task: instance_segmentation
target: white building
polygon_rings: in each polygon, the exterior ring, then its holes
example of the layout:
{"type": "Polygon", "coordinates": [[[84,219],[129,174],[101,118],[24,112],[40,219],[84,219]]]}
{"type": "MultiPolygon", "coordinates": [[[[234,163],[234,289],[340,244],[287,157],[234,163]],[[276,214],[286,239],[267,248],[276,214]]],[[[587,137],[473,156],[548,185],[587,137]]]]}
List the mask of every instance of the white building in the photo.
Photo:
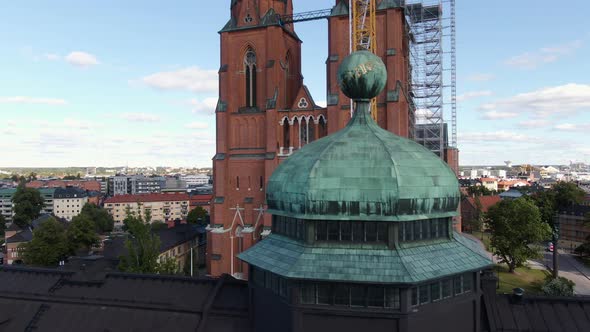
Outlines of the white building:
{"type": "Polygon", "coordinates": [[[505,179],[507,177],[507,173],[506,170],[491,170],[490,175],[497,178],[505,179]]]}
{"type": "Polygon", "coordinates": [[[68,187],[64,188],[56,188],[55,191],[53,201],[53,212],[56,217],[63,218],[69,221],[80,213],[83,207],[88,201],[87,193],[82,189],[75,187],[68,187]]]}
{"type": "Polygon", "coordinates": [[[186,182],[186,183],[188,187],[198,185],[203,185],[208,184],[210,179],[208,175],[200,174],[196,174],[198,175],[190,175],[182,176],[180,179],[186,182]]]}

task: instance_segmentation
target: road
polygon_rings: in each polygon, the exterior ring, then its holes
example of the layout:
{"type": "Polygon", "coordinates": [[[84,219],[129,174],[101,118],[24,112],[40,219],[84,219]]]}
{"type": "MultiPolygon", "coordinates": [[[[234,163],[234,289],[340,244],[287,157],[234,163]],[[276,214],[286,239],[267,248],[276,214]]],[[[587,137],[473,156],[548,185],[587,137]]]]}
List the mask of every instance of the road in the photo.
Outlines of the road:
{"type": "MultiPolygon", "coordinates": [[[[559,261],[559,276],[565,277],[571,280],[575,283],[574,293],[577,295],[590,295],[590,269],[579,262],[570,254],[564,253],[560,249],[559,261]]],[[[553,264],[553,253],[545,251],[543,259],[537,261],[552,270],[553,264]]]]}

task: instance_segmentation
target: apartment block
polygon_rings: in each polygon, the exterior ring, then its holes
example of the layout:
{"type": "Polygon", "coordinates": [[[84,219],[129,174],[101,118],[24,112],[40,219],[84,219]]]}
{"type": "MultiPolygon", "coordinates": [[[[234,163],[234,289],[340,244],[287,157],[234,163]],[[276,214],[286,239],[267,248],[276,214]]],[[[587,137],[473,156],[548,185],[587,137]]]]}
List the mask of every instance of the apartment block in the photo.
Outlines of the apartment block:
{"type": "Polygon", "coordinates": [[[75,187],[67,187],[65,188],[56,188],[53,200],[53,214],[58,217],[66,219],[67,221],[71,221],[73,217],[78,216],[83,207],[88,201],[88,196],[85,190],[75,187]]]}
{"type": "Polygon", "coordinates": [[[185,193],[152,193],[154,194],[121,195],[108,198],[104,204],[105,207],[113,217],[115,221],[115,225],[121,227],[128,211],[145,217],[147,211],[151,212],[151,222],[160,221],[164,222],[176,220],[185,220],[189,210],[189,195],[185,193]]]}

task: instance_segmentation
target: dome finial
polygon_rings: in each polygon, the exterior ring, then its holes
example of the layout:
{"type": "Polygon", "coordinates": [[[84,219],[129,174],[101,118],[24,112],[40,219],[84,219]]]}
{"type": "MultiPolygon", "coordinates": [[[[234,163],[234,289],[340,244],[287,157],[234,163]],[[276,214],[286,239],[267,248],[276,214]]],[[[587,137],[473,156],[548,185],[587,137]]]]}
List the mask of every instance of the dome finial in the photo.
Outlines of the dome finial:
{"type": "Polygon", "coordinates": [[[352,53],[343,60],[338,69],[338,83],[343,93],[348,97],[354,100],[369,100],[377,96],[385,88],[387,77],[387,71],[382,59],[368,51],[358,51],[352,53]]]}

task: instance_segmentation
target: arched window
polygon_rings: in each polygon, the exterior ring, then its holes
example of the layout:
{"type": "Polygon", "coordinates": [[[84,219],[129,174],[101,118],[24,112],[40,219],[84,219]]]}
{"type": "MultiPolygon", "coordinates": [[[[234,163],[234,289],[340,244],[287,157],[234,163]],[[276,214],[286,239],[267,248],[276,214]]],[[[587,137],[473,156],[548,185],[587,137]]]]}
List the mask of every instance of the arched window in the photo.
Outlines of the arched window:
{"type": "Polygon", "coordinates": [[[300,122],[300,126],[299,129],[300,129],[299,133],[300,137],[299,136],[300,142],[299,147],[301,147],[308,143],[308,121],[306,118],[302,117],[300,122]]]}
{"type": "Polygon", "coordinates": [[[248,49],[246,53],[244,59],[245,73],[246,83],[245,81],[246,89],[246,107],[252,107],[256,106],[256,55],[252,49],[248,49]]]}

